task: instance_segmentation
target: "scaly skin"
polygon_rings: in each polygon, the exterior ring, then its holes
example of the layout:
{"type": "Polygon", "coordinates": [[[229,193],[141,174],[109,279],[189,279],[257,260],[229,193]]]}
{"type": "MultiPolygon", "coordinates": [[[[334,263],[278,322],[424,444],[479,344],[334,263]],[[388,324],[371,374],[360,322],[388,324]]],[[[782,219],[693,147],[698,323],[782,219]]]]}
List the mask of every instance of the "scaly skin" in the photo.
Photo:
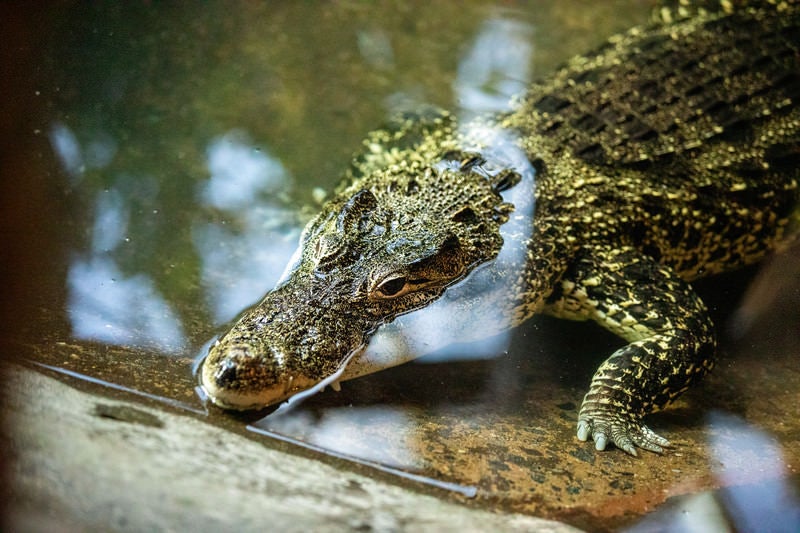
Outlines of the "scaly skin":
{"type": "Polygon", "coordinates": [[[536,313],[596,322],[630,342],[607,359],[596,372],[579,413],[578,439],[593,439],[598,450],[611,443],[635,456],[637,447],[657,452],[670,443],[644,426],[642,417],[668,404],[696,382],[714,365],[715,335],[706,308],[689,284],[693,279],[754,263],[772,250],[797,221],[800,146],[800,10],[795,2],[722,14],[702,13],[684,21],[637,29],[613,38],[595,54],[576,58],[548,80],[534,85],[510,113],[460,125],[446,112],[399,120],[393,127],[370,134],[342,184],[303,234],[298,260],[288,279],[250,310],[212,348],[201,369],[201,380],[213,402],[228,408],[253,408],[280,401],[333,375],[362,350],[376,330],[399,315],[427,306],[483,265],[500,286],[475,297],[477,315],[491,308],[502,320],[486,327],[492,331],[517,325],[536,313]],[[503,233],[521,210],[521,201],[507,202],[508,195],[527,187],[536,205],[527,232],[503,233]],[[500,250],[520,245],[522,260],[506,261],[500,250]]]}

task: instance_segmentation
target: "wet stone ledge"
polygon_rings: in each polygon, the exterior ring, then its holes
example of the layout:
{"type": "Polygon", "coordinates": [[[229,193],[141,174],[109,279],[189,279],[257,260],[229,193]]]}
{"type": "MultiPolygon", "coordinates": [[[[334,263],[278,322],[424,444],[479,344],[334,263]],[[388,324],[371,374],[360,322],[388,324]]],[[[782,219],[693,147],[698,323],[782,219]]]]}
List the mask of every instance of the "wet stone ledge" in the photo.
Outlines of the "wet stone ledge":
{"type": "Polygon", "coordinates": [[[302,457],[277,451],[193,418],[82,392],[54,379],[24,368],[10,367],[4,371],[5,394],[2,408],[7,430],[3,453],[9,462],[10,496],[6,511],[6,527],[14,531],[223,531],[422,531],[578,531],[570,526],[516,514],[498,514],[469,508],[302,457]]]}

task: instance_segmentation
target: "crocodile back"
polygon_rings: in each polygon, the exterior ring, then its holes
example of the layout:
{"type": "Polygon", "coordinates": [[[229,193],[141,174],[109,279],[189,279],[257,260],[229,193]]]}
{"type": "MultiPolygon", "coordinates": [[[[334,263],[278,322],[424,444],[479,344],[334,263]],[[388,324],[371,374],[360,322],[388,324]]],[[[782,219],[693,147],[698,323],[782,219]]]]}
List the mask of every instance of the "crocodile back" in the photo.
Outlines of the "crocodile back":
{"type": "MultiPolygon", "coordinates": [[[[760,133],[758,125],[777,116],[795,114],[800,97],[800,10],[795,3],[782,12],[776,12],[774,7],[741,11],[729,16],[697,17],[676,25],[667,25],[646,30],[638,29],[612,39],[595,55],[575,59],[545,86],[537,86],[529,93],[527,107],[544,118],[540,133],[557,140],[559,145],[586,162],[611,165],[627,164],[642,167],[658,162],[664,164],[675,156],[716,141],[743,143],[752,142],[760,133]]],[[[793,132],[784,132],[785,141],[797,140],[796,124],[793,132]]]]}
{"type": "Polygon", "coordinates": [[[574,243],[602,242],[633,246],[669,265],[687,280],[757,262],[783,237],[796,217],[800,169],[800,10],[796,3],[778,8],[771,5],[742,9],[731,14],[704,14],[673,24],[634,29],[611,40],[594,54],[573,59],[550,80],[533,86],[508,120],[526,138],[526,149],[542,170],[537,182],[537,216],[572,234],[574,243]]]}

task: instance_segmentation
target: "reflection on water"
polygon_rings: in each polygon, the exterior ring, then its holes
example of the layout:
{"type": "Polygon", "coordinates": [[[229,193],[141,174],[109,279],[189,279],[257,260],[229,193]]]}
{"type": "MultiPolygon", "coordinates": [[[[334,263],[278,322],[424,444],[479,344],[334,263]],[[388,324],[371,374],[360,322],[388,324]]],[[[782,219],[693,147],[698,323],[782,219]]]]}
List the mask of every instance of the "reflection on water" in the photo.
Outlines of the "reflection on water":
{"type": "Polygon", "coordinates": [[[158,348],[166,353],[175,354],[181,353],[186,349],[182,326],[169,305],[158,292],[149,278],[144,275],[125,276],[110,257],[95,256],[87,259],[74,259],[71,265],[68,276],[69,295],[68,310],[73,329],[73,335],[77,338],[105,342],[112,344],[158,348]]]}
{"type": "Polygon", "coordinates": [[[409,410],[389,407],[373,406],[363,406],[354,408],[335,408],[327,409],[317,417],[309,412],[295,412],[280,416],[269,416],[254,424],[255,427],[287,435],[299,440],[336,452],[350,455],[396,468],[401,468],[412,471],[419,471],[422,466],[419,462],[421,458],[406,447],[406,442],[417,425],[409,410]],[[387,427],[393,428],[389,434],[384,431],[387,427]]]}
{"type": "Polygon", "coordinates": [[[532,26],[521,21],[499,17],[486,20],[466,53],[459,62],[458,73],[454,86],[457,102],[462,111],[462,119],[478,113],[507,111],[510,99],[523,92],[530,81],[531,74],[530,70],[532,50],[531,37],[533,30],[532,26]]]}
{"type": "MultiPolygon", "coordinates": [[[[67,277],[68,293],[68,313],[75,338],[121,345],[155,347],[169,354],[180,353],[185,347],[185,338],[182,325],[170,305],[157,290],[152,279],[141,273],[126,276],[115,261],[114,252],[127,238],[130,210],[126,204],[127,196],[117,189],[110,189],[97,195],[94,207],[94,220],[91,226],[90,250],[85,254],[76,254],[70,264],[67,277]]],[[[82,148],[76,136],[66,125],[56,122],[51,129],[51,142],[67,173],[75,184],[88,168],[103,168],[112,160],[116,149],[115,142],[104,139],[90,142],[87,149],[82,148]]]]}
{"type": "Polygon", "coordinates": [[[652,531],[700,532],[711,531],[764,531],[787,532],[800,530],[800,495],[796,487],[786,477],[789,473],[782,449],[775,438],[735,416],[724,412],[712,411],[708,416],[708,425],[715,430],[711,435],[709,445],[713,459],[713,474],[719,487],[725,487],[714,492],[706,492],[682,498],[665,509],[648,517],[626,531],[633,533],[652,531]],[[752,461],[757,456],[760,464],[759,474],[765,481],[753,484],[752,461]]]}
{"type": "Polygon", "coordinates": [[[395,64],[394,55],[389,35],[384,31],[377,28],[365,29],[357,31],[357,40],[358,48],[362,58],[373,68],[381,70],[390,69],[394,68],[395,64]]]}
{"type": "Polygon", "coordinates": [[[270,227],[264,222],[291,219],[292,213],[278,206],[262,206],[261,210],[253,211],[253,216],[241,221],[243,228],[236,230],[228,230],[225,223],[209,223],[197,225],[193,233],[195,244],[202,259],[203,282],[208,286],[207,294],[216,325],[228,322],[246,307],[257,301],[266,291],[274,286],[297,245],[298,230],[287,232],[293,228],[289,224],[270,227]]]}
{"type": "Polygon", "coordinates": [[[285,170],[279,161],[250,143],[242,132],[231,132],[211,141],[207,149],[210,178],[202,188],[201,201],[206,204],[224,210],[235,210],[247,208],[258,202],[259,195],[288,191],[290,184],[285,170]]]}
{"type": "Polygon", "coordinates": [[[292,210],[283,203],[272,200],[276,195],[286,195],[292,184],[287,172],[278,159],[254,145],[241,132],[231,132],[211,141],[207,150],[210,179],[201,186],[199,197],[202,203],[220,210],[224,214],[221,220],[197,224],[193,230],[193,239],[202,261],[203,282],[209,287],[208,294],[216,324],[226,323],[275,285],[296,245],[299,232],[298,221],[292,210]],[[236,229],[228,229],[229,221],[236,221],[236,229]]]}
{"type": "Polygon", "coordinates": [[[127,234],[130,214],[125,202],[125,198],[121,190],[111,189],[98,194],[95,206],[95,220],[92,226],[91,243],[91,250],[93,255],[98,255],[110,252],[122,242],[127,234]]]}
{"type": "Polygon", "coordinates": [[[707,419],[711,428],[722,427],[724,431],[713,432],[710,446],[717,461],[714,472],[721,485],[729,488],[721,492],[719,500],[736,529],[743,531],[800,531],[800,499],[797,488],[782,478],[788,474],[787,463],[780,445],[774,437],[733,415],[722,412],[712,411],[707,419]],[[771,480],[755,486],[746,484],[749,477],[748,469],[753,456],[768,459],[760,474],[771,480]]]}
{"type": "MultiPolygon", "coordinates": [[[[296,213],[283,203],[271,199],[278,195],[283,199],[292,186],[286,171],[277,159],[250,143],[242,132],[230,132],[210,141],[207,151],[209,179],[198,189],[199,203],[219,210],[224,216],[219,221],[196,224],[193,234],[195,245],[202,260],[203,281],[209,286],[208,293],[216,324],[225,323],[274,285],[296,245],[299,225],[296,213]],[[227,230],[228,220],[235,222],[237,230],[227,230]]],[[[113,187],[97,194],[88,254],[76,254],[71,263],[68,276],[68,312],[76,338],[129,346],[154,347],[172,354],[186,350],[186,339],[180,319],[159,291],[150,276],[144,273],[126,275],[115,260],[117,248],[128,242],[131,195],[113,187]]],[[[58,123],[52,127],[51,141],[67,173],[76,181],[88,168],[102,168],[112,161],[114,142],[92,142],[89,150],[83,150],[69,127],[58,123]]],[[[130,188],[133,177],[119,176],[125,190],[130,188]]],[[[147,180],[136,180],[145,186],[147,180]]]]}
{"type": "Polygon", "coordinates": [[[50,138],[54,151],[59,158],[66,173],[72,180],[75,185],[87,169],[105,167],[111,162],[117,150],[117,144],[112,137],[106,134],[97,135],[88,141],[85,146],[81,146],[74,132],[64,123],[57,121],[52,124],[50,131],[50,138]]]}
{"type": "MultiPolygon", "coordinates": [[[[42,67],[41,100],[46,103],[45,122],[31,126],[45,133],[63,172],[63,201],[69,205],[69,250],[63,266],[66,303],[55,294],[47,314],[67,313],[70,331],[49,331],[33,356],[71,375],[86,374],[96,383],[178,399],[183,409],[192,401],[190,360],[217,329],[275,285],[297,244],[313,187],[332,188],[363,136],[394,112],[432,103],[455,111],[463,122],[476,113],[506,109],[509,97],[574,53],[588,49],[613,32],[649,19],[650,1],[629,3],[541,2],[512,11],[497,9],[494,3],[273,3],[194,7],[190,18],[182,7],[138,6],[127,11],[82,4],[55,29],[42,67]],[[184,375],[186,391],[163,393],[148,387],[160,381],[178,381],[154,360],[168,361],[184,375]]],[[[574,441],[577,407],[599,358],[618,342],[583,326],[537,321],[524,330],[496,337],[486,323],[463,321],[446,299],[422,313],[413,313],[380,330],[366,357],[411,358],[433,351],[425,360],[346,383],[341,394],[328,390],[253,427],[320,448],[414,472],[417,480],[432,478],[493,508],[563,517],[590,530],[619,525],[673,497],[731,483],[744,486],[711,495],[701,492],[667,520],[674,525],[723,524],[732,517],[745,529],[766,523],[766,512],[797,521],[797,489],[781,479],[797,475],[800,372],[797,367],[796,302],[779,281],[789,277],[779,273],[768,277],[785,307],[770,302],[748,307],[746,336],[724,354],[716,373],[668,412],[652,417],[652,426],[672,438],[675,448],[661,458],[648,454],[637,460],[612,452],[601,454],[574,441]],[[706,411],[735,413],[736,419],[719,415],[703,423],[706,411]],[[706,522],[688,520],[705,512],[706,522]]],[[[503,228],[510,243],[531,231],[524,223],[533,205],[512,197],[520,217],[503,228]]],[[[515,164],[530,181],[535,178],[522,160],[515,164]]],[[[512,246],[500,262],[516,263],[512,246]]],[[[233,419],[217,412],[212,421],[233,419]]],[[[453,289],[475,290],[466,283],[453,289]]]]}
{"type": "Polygon", "coordinates": [[[78,142],[74,134],[68,127],[61,123],[57,122],[52,125],[50,134],[50,138],[56,153],[59,157],[66,173],[74,179],[82,173],[83,169],[83,162],[78,142]]]}

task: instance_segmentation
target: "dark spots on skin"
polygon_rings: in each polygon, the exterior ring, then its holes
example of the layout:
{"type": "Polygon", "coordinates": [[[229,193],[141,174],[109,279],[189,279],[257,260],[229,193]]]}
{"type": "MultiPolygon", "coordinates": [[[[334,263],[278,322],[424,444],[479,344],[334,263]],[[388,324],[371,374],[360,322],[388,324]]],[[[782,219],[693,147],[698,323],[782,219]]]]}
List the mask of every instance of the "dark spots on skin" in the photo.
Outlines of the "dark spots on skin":
{"type": "Polygon", "coordinates": [[[630,136],[632,140],[639,141],[643,141],[643,142],[655,140],[659,137],[659,133],[652,129],[646,127],[642,127],[639,131],[632,132],[630,136]]]}
{"type": "Polygon", "coordinates": [[[627,115],[624,120],[620,125],[620,128],[624,135],[631,140],[646,143],[647,141],[651,141],[659,137],[658,133],[651,128],[647,123],[633,115],[627,115]]]}
{"type": "Polygon", "coordinates": [[[564,121],[556,119],[550,122],[550,123],[545,125],[542,129],[542,133],[555,136],[559,132],[562,130],[562,126],[564,126],[564,121]]]}
{"type": "Polygon", "coordinates": [[[468,206],[461,209],[452,216],[453,221],[461,224],[472,225],[476,224],[481,220],[472,208],[468,206]]]}
{"type": "Polygon", "coordinates": [[[566,108],[571,105],[570,101],[560,97],[550,94],[548,94],[538,100],[534,105],[537,110],[546,113],[556,113],[566,108]]]}
{"type": "Polygon", "coordinates": [[[352,228],[357,228],[362,231],[367,221],[376,210],[377,206],[377,200],[374,194],[368,190],[365,189],[358,192],[349,199],[345,204],[338,215],[337,224],[338,229],[343,232],[352,231],[352,228]]]}
{"type": "Polygon", "coordinates": [[[653,99],[658,97],[662,89],[660,85],[654,80],[648,80],[641,84],[637,87],[638,93],[643,97],[647,99],[653,99]]]}
{"type": "Polygon", "coordinates": [[[592,114],[584,114],[573,119],[571,125],[578,130],[582,130],[590,134],[599,132],[605,129],[606,125],[603,120],[592,114]]]}
{"type": "Polygon", "coordinates": [[[584,146],[579,146],[575,148],[575,155],[580,158],[588,162],[600,162],[606,159],[606,155],[602,145],[598,143],[592,143],[584,146]]]}
{"type": "Polygon", "coordinates": [[[529,160],[536,173],[539,176],[543,175],[546,171],[546,164],[543,158],[539,157],[534,157],[529,160]]]}
{"type": "Polygon", "coordinates": [[[605,71],[601,69],[590,69],[579,73],[573,78],[576,84],[593,84],[598,82],[603,76],[605,71]]]}
{"type": "MultiPolygon", "coordinates": [[[[769,163],[769,167],[772,172],[790,172],[800,167],[800,146],[795,143],[780,143],[769,147],[765,152],[764,159],[769,163]]],[[[759,176],[764,174],[763,165],[760,169],[759,176]]],[[[800,89],[797,91],[800,93],[800,89]]]]}

